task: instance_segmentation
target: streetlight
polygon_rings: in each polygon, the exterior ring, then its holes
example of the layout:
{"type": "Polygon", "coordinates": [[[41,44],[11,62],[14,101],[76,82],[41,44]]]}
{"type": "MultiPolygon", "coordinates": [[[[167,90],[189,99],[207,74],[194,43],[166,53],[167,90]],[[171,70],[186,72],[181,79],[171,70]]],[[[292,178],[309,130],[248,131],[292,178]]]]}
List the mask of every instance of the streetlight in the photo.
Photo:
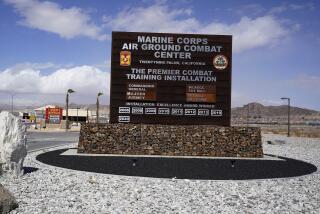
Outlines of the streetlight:
{"type": "Polygon", "coordinates": [[[11,112],[13,115],[13,100],[14,94],[11,94],[11,112]]]}
{"type": "Polygon", "coordinates": [[[78,121],[79,123],[78,118],[78,110],[81,108],[77,107],[77,127],[78,125],[78,121]]]}
{"type": "Polygon", "coordinates": [[[290,137],[290,98],[286,97],[282,97],[281,99],[283,100],[287,100],[288,102],[288,127],[287,136],[290,137]]]}
{"type": "Polygon", "coordinates": [[[69,125],[68,115],[69,105],[68,107],[69,103],[69,94],[76,92],[72,89],[68,89],[67,91],[66,98],[66,131],[68,131],[69,125]]]}
{"type": "Polygon", "coordinates": [[[87,114],[86,123],[89,123],[89,108],[87,108],[87,114]]]}
{"type": "Polygon", "coordinates": [[[95,111],[97,111],[96,116],[97,117],[96,120],[97,125],[99,122],[99,96],[103,95],[103,93],[102,92],[98,92],[97,97],[96,106],[97,110],[95,111]]]}
{"type": "Polygon", "coordinates": [[[12,93],[11,96],[11,112],[13,116],[13,110],[14,96],[17,95],[12,93]]]}
{"type": "Polygon", "coordinates": [[[247,127],[249,127],[249,102],[247,105],[247,127]]]}

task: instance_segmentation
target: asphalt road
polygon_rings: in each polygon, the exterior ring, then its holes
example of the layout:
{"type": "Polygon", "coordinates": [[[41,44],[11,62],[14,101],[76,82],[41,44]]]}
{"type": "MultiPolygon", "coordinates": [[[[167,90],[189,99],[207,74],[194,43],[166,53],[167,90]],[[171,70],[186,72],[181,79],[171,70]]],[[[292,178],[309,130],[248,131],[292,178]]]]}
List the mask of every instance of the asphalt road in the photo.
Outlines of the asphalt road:
{"type": "Polygon", "coordinates": [[[27,132],[27,148],[28,152],[35,150],[62,145],[64,145],[78,142],[79,138],[79,132],[27,132]]]}

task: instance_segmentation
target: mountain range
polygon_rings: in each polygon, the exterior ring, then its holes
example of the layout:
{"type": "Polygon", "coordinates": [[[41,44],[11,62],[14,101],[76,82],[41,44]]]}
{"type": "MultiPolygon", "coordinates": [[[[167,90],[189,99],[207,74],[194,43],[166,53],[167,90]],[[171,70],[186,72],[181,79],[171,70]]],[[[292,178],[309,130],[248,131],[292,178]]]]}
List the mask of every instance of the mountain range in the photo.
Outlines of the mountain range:
{"type": "MultiPolygon", "coordinates": [[[[232,117],[246,117],[249,113],[250,117],[282,117],[287,116],[288,110],[288,106],[286,105],[274,106],[265,106],[259,103],[253,102],[255,103],[250,103],[242,107],[238,107],[232,108],[232,117]]],[[[314,117],[320,116],[320,112],[319,111],[303,108],[291,106],[290,109],[290,115],[294,117],[297,116],[316,116],[314,117]]]]}

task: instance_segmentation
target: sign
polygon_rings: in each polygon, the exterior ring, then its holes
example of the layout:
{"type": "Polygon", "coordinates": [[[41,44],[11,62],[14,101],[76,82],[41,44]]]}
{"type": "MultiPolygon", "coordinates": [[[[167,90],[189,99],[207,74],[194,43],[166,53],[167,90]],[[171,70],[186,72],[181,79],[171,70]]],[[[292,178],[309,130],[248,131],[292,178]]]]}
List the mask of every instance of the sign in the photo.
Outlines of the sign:
{"type": "Polygon", "coordinates": [[[130,66],[131,64],[131,52],[129,51],[121,51],[120,54],[120,65],[123,66],[130,66]]]}
{"type": "Polygon", "coordinates": [[[112,39],[110,113],[110,123],[117,123],[182,124],[201,124],[230,126],[231,100],[232,36],[226,35],[171,34],[163,33],[127,32],[112,32],[112,39]]]}
{"type": "Polygon", "coordinates": [[[186,100],[187,102],[200,103],[215,103],[216,101],[216,96],[215,85],[211,85],[207,84],[208,85],[203,85],[187,84],[186,91],[186,100]]]}
{"type": "Polygon", "coordinates": [[[35,121],[36,120],[36,116],[34,115],[30,115],[29,118],[30,121],[35,121]]]}
{"type": "Polygon", "coordinates": [[[134,83],[132,82],[127,84],[127,94],[126,99],[129,100],[135,100],[152,101],[156,101],[156,84],[154,83],[134,83]]]}
{"type": "Polygon", "coordinates": [[[62,116],[62,109],[60,108],[47,108],[46,111],[46,119],[48,123],[59,124],[61,122],[62,116]]]}

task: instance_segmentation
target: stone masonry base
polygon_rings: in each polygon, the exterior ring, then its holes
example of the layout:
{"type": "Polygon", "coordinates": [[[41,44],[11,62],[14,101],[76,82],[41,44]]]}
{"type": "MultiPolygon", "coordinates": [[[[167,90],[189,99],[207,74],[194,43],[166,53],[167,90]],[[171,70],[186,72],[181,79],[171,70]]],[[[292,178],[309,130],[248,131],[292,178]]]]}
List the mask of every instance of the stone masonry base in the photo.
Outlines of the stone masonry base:
{"type": "Polygon", "coordinates": [[[261,138],[261,132],[260,128],[252,127],[228,127],[201,125],[171,125],[137,124],[83,124],[81,128],[78,149],[78,153],[114,154],[133,155],[158,155],[181,156],[206,156],[229,157],[263,157],[261,138]]]}

